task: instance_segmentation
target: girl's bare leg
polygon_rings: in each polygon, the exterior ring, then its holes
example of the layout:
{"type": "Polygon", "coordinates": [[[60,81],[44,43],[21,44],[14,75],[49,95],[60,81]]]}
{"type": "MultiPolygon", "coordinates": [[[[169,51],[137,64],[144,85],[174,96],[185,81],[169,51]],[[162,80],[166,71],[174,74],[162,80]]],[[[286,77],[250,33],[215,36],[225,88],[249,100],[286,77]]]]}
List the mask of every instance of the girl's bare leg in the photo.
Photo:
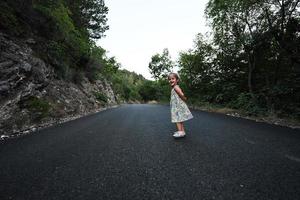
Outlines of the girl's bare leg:
{"type": "Polygon", "coordinates": [[[180,122],[176,123],[176,124],[178,131],[183,131],[183,129],[182,122],[180,122]]]}
{"type": "Polygon", "coordinates": [[[183,132],[185,132],[184,127],[184,125],[182,121],[181,124],[182,128],[181,128],[183,132]]]}

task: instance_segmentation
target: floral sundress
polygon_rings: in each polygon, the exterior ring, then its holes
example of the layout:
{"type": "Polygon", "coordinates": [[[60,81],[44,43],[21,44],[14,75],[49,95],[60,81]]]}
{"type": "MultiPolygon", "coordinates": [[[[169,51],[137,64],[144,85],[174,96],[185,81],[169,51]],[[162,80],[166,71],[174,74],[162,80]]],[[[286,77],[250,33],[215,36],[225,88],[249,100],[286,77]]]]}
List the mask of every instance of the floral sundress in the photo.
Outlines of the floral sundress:
{"type": "MultiPolygon", "coordinates": [[[[193,118],[193,116],[190,111],[187,105],[186,104],[179,96],[176,92],[174,88],[172,88],[171,93],[170,103],[171,111],[171,122],[174,123],[186,121],[193,118]]],[[[176,86],[174,87],[178,87],[180,86],[176,86]]]]}

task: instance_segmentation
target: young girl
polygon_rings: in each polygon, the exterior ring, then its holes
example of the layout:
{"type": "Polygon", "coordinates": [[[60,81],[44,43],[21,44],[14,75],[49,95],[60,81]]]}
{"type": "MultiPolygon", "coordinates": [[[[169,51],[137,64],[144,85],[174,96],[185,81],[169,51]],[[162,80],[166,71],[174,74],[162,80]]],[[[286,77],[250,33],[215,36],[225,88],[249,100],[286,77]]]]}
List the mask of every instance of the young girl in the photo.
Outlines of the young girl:
{"type": "Polygon", "coordinates": [[[183,137],[185,136],[184,125],[183,127],[183,122],[193,118],[193,117],[185,102],[187,99],[184,95],[184,94],[178,85],[179,79],[178,75],[175,73],[170,73],[168,77],[169,82],[172,88],[171,93],[170,108],[171,106],[171,119],[172,123],[176,123],[176,124],[178,131],[175,132],[173,136],[176,138],[183,137]]]}

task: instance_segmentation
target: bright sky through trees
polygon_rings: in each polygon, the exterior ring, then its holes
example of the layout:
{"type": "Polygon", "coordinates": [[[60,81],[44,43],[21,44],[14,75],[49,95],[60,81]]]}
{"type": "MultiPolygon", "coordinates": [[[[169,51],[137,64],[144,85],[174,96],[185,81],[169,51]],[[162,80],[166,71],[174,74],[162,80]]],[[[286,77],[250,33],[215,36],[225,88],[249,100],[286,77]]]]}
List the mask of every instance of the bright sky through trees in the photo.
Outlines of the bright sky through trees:
{"type": "Polygon", "coordinates": [[[109,56],[116,56],[117,60],[121,63],[123,68],[130,70],[143,75],[147,78],[151,77],[148,67],[152,55],[156,53],[162,53],[164,48],[168,48],[173,59],[176,59],[179,52],[187,49],[193,47],[193,41],[197,33],[206,33],[209,29],[205,21],[204,10],[208,0],[189,0],[185,1],[179,0],[129,0],[125,1],[115,0],[107,0],[105,2],[109,9],[108,18],[108,23],[110,28],[106,33],[106,37],[101,39],[97,44],[107,49],[109,56]]]}

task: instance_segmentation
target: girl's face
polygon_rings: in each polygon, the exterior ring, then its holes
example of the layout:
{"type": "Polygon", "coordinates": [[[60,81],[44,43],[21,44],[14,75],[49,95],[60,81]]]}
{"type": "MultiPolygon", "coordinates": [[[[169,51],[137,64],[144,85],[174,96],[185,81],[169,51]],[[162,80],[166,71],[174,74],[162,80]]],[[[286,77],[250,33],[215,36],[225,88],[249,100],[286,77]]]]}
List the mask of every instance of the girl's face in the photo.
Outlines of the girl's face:
{"type": "Polygon", "coordinates": [[[177,85],[178,81],[178,80],[174,75],[170,75],[168,79],[170,84],[172,87],[176,85],[177,85]]]}

